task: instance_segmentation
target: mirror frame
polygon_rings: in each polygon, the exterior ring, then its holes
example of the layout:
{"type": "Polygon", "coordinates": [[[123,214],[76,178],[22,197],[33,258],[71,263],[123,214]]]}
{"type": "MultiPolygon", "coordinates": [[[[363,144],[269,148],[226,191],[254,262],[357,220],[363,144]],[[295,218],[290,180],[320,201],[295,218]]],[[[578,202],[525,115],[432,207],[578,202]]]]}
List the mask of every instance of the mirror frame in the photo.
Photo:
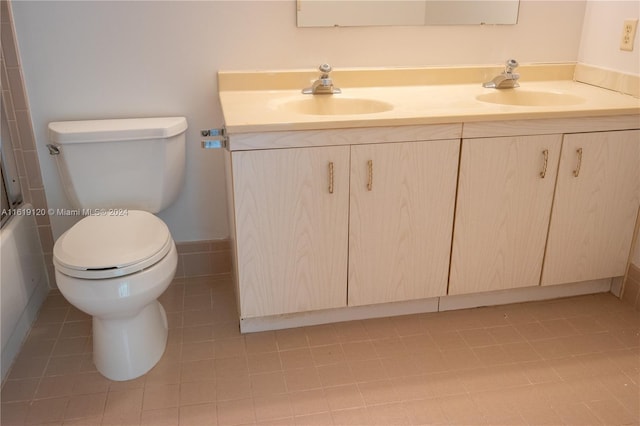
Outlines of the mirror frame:
{"type": "Polygon", "coordinates": [[[365,26],[410,26],[433,25],[512,25],[518,23],[519,0],[296,0],[297,16],[297,27],[342,27],[365,26]]]}

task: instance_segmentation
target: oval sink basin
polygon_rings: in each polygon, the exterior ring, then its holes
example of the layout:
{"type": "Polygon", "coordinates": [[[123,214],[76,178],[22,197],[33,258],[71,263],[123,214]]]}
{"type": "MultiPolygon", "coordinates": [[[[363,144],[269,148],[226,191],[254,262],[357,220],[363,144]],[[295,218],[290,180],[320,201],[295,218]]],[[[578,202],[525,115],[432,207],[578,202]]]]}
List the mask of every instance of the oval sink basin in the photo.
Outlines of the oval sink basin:
{"type": "Polygon", "coordinates": [[[477,100],[490,103],[517,106],[553,106],[572,105],[580,103],[585,100],[581,97],[569,94],[553,92],[533,91],[525,91],[517,89],[505,89],[483,94],[476,96],[477,100]]]}
{"type": "Polygon", "coordinates": [[[388,111],[393,109],[393,105],[385,102],[375,100],[355,98],[342,98],[337,95],[310,95],[311,97],[304,99],[299,99],[293,100],[283,103],[280,107],[295,113],[310,115],[339,115],[370,114],[388,111]]]}

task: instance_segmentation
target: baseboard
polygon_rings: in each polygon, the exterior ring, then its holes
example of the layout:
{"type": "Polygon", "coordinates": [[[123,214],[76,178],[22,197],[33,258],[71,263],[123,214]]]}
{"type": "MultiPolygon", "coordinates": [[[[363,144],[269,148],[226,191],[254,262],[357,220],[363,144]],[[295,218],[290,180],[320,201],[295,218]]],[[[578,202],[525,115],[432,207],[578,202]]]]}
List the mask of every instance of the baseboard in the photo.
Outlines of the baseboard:
{"type": "Polygon", "coordinates": [[[611,291],[612,278],[559,285],[539,287],[532,287],[464,295],[447,296],[418,300],[351,307],[252,318],[240,318],[240,328],[242,333],[256,332],[323,324],[337,322],[442,311],[534,301],[606,292],[611,291]]]}
{"type": "Polygon", "coordinates": [[[636,310],[640,310],[640,268],[632,263],[629,266],[628,272],[624,286],[624,291],[621,298],[623,302],[635,307],[636,310]]]}
{"type": "Polygon", "coordinates": [[[240,323],[241,333],[245,333],[317,325],[338,322],[376,318],[395,316],[438,311],[438,298],[430,298],[410,301],[386,303],[382,304],[350,307],[305,312],[254,318],[241,318],[240,323]]]}
{"type": "Polygon", "coordinates": [[[178,260],[178,267],[175,278],[185,278],[213,276],[230,273],[232,269],[231,250],[230,241],[227,239],[219,240],[197,241],[187,242],[176,242],[179,257],[178,260]]]}
{"type": "Polygon", "coordinates": [[[597,293],[606,292],[610,292],[612,279],[604,279],[549,286],[539,286],[464,295],[447,296],[440,298],[440,311],[463,309],[525,302],[551,299],[597,293]]]}

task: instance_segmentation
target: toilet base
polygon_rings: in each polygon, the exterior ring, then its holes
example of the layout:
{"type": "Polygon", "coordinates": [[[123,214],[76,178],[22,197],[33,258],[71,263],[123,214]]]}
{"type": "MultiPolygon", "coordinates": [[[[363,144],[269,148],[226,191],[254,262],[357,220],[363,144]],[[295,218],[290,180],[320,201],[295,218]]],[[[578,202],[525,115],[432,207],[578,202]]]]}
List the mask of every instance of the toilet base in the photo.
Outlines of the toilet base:
{"type": "Polygon", "coordinates": [[[165,310],[158,301],[154,300],[135,316],[130,318],[104,319],[93,317],[93,360],[99,372],[109,379],[116,381],[122,381],[134,379],[146,373],[155,366],[162,356],[166,347],[168,332],[168,325],[165,310]]]}

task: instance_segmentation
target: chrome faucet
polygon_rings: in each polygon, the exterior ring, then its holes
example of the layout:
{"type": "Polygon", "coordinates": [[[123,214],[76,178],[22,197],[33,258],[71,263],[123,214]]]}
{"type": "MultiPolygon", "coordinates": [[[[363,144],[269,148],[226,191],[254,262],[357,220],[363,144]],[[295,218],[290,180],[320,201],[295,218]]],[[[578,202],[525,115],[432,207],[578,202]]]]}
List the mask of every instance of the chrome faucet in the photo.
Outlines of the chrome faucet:
{"type": "Polygon", "coordinates": [[[509,59],[506,63],[504,71],[490,81],[483,83],[483,87],[488,88],[494,88],[499,89],[512,88],[519,87],[518,80],[520,76],[519,74],[513,72],[519,65],[517,61],[513,59],[509,59]]]}
{"type": "Polygon", "coordinates": [[[304,94],[341,94],[341,89],[335,88],[333,84],[333,80],[329,76],[330,71],[331,73],[332,67],[328,64],[323,64],[318,68],[322,73],[318,79],[313,82],[311,87],[303,89],[302,92],[304,94]]]}

